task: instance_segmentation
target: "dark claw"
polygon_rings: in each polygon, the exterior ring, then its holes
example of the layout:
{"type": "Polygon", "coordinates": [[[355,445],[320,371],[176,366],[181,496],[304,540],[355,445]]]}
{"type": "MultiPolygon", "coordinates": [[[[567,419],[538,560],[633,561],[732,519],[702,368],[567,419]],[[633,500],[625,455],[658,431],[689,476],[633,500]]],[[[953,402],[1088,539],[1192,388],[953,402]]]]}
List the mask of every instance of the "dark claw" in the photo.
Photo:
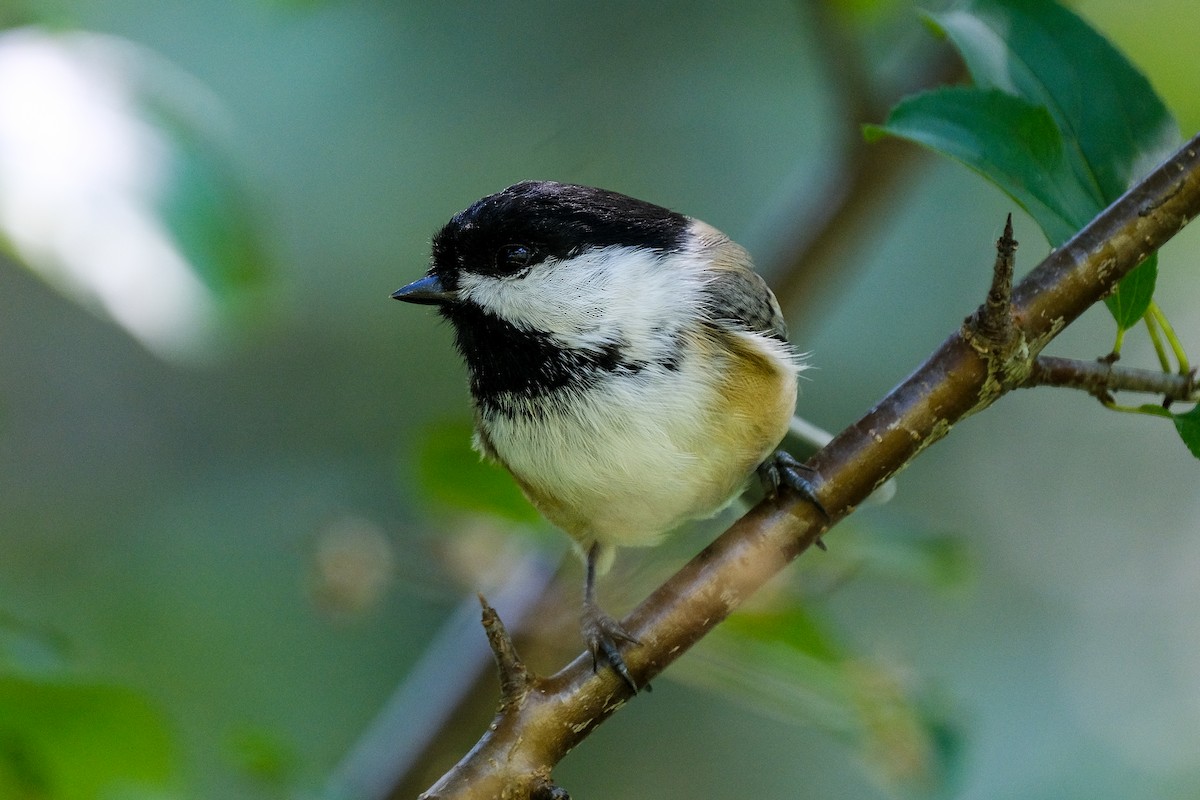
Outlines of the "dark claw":
{"type": "Polygon", "coordinates": [[[634,637],[618,622],[593,603],[585,602],[581,618],[581,630],[593,659],[593,670],[598,672],[601,662],[609,664],[636,694],[639,689],[619,652],[618,643],[623,642],[635,645],[641,643],[634,637]]]}
{"type": "MultiPolygon", "coordinates": [[[[830,515],[816,495],[815,487],[808,476],[815,475],[815,470],[797,460],[784,450],[778,450],[757,469],[768,497],[778,498],[780,487],[786,487],[812,504],[826,521],[830,522],[830,515]]],[[[822,550],[826,549],[824,544],[819,538],[816,543],[822,550]]]]}
{"type": "MultiPolygon", "coordinates": [[[[586,572],[584,596],[581,619],[581,631],[593,659],[593,672],[598,671],[601,661],[607,662],[636,694],[639,690],[619,652],[618,641],[636,645],[641,643],[618,622],[600,609],[595,600],[596,564],[599,551],[599,543],[593,543],[586,554],[586,572]]],[[[651,687],[647,683],[645,690],[650,691],[651,687]]]]}

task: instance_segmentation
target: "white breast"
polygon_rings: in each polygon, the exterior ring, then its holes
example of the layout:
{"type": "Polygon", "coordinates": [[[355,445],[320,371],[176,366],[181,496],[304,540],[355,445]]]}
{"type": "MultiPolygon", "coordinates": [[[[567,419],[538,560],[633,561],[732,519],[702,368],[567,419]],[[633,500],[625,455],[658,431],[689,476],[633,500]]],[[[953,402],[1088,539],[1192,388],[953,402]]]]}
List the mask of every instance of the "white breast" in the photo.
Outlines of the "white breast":
{"type": "Polygon", "coordinates": [[[540,405],[535,415],[489,415],[479,421],[490,444],[545,516],[583,544],[593,541],[612,546],[642,546],[655,544],[661,535],[688,520],[713,515],[737,495],[754,468],[772,451],[784,434],[795,403],[795,370],[785,346],[762,337],[739,333],[761,348],[780,368],[777,395],[749,405],[746,415],[731,413],[714,376],[727,369],[726,354],[696,350],[673,371],[654,365],[634,375],[614,374],[592,388],[574,394],[569,401],[540,405]]]}
{"type": "Polygon", "coordinates": [[[618,347],[624,368],[591,370],[584,382],[534,397],[500,397],[478,420],[483,451],[494,451],[542,513],[583,545],[634,546],[654,544],[660,536],[686,520],[714,514],[739,492],[748,476],[782,439],[794,408],[797,363],[788,345],[772,337],[724,327],[729,323],[705,318],[706,288],[712,281],[713,249],[729,241],[714,230],[711,236],[696,236],[694,250],[666,253],[617,246],[590,250],[566,261],[550,260],[509,281],[465,274],[459,290],[469,301],[522,329],[540,332],[566,351],[600,353],[618,347]]]}

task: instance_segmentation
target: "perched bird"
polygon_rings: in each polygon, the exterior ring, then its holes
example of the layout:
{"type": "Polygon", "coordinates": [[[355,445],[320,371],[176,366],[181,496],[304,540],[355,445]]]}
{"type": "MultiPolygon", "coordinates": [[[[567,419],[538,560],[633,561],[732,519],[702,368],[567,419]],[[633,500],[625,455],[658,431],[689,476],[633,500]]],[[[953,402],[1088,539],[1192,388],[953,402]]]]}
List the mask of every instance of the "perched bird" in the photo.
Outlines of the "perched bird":
{"type": "Polygon", "coordinates": [[[394,292],[395,300],[435,305],[454,328],[456,345],[467,365],[475,414],[474,448],[509,471],[536,509],[572,537],[587,564],[581,627],[596,666],[602,658],[636,691],[637,687],[620,654],[619,644],[636,640],[595,602],[596,575],[609,569],[617,546],[649,546],[685,521],[713,515],[741,493],[757,470],[772,494],[784,484],[814,499],[804,468],[777,448],[788,429],[795,405],[801,360],[789,345],[780,307],[744,249],[702,221],[609,190],[547,181],[525,181],[481,199],[452,218],[433,238],[432,264],[426,276],[394,292]]]}

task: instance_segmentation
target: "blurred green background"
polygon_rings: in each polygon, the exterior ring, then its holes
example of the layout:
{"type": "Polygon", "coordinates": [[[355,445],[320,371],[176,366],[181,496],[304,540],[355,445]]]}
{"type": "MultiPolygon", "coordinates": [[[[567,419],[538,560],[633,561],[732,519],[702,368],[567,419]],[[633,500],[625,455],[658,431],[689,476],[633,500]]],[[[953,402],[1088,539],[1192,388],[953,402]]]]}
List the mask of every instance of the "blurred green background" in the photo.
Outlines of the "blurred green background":
{"type": "MultiPolygon", "coordinates": [[[[418,4],[352,0],[10,1],[0,14],[0,174],[0,554],[0,666],[20,680],[0,686],[0,732],[33,729],[22,686],[122,686],[100,730],[143,743],[145,797],[315,797],[455,608],[479,587],[498,523],[462,518],[428,500],[416,457],[431,425],[469,418],[465,379],[444,324],[387,296],[425,270],[430,235],[456,210],[521,178],[547,178],[606,186],[706,219],[748,247],[774,282],[847,186],[867,209],[826,231],[812,270],[784,300],[796,345],[812,355],[799,410],[831,431],[851,422],[908,372],[982,299],[997,233],[1013,203],[962,167],[889,144],[903,168],[849,181],[864,157],[855,132],[884,99],[958,73],[907,2],[618,3],[524,2],[418,4]]],[[[1200,469],[1166,422],[1109,413],[1081,394],[1021,391],[963,425],[902,475],[897,499],[849,525],[945,536],[964,551],[970,578],[908,580],[901,569],[842,573],[821,594],[821,613],[847,647],[938,708],[955,744],[943,793],[964,798],[1196,797],[1200,785],[1200,469]]],[[[663,678],[568,757],[555,775],[576,797],[886,797],[898,789],[819,723],[748,709],[734,698],[663,678]]],[[[1189,135],[1200,127],[1200,8],[1191,0],[1083,0],[1073,6],[1142,67],[1189,135]]],[[[1163,252],[1159,297],[1186,344],[1200,346],[1200,233],[1190,228],[1163,252]]],[[[1051,349],[1087,359],[1111,348],[1112,322],[1096,309],[1051,349]]],[[[666,555],[629,552],[620,557],[648,587],[702,545],[710,525],[666,555]]],[[[1017,215],[1018,269],[1029,269],[1047,250],[1032,221],[1017,215]]],[[[21,786],[19,742],[0,735],[0,786],[21,786]]],[[[1125,363],[1154,366],[1145,338],[1131,335],[1125,363]]],[[[610,607],[622,611],[642,598],[613,592],[610,607]]],[[[803,563],[786,580],[820,578],[803,563]]],[[[580,568],[569,562],[563,581],[575,588],[580,568]]]]}

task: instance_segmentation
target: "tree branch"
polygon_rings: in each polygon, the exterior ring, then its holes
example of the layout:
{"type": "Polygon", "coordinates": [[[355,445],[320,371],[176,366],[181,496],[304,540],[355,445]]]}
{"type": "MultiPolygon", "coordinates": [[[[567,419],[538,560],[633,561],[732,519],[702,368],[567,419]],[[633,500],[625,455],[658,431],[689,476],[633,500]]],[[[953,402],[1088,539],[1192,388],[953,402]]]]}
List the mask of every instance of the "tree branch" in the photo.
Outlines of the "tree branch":
{"type": "Polygon", "coordinates": [[[1050,386],[1083,390],[1106,403],[1111,403],[1111,392],[1128,391],[1162,395],[1167,402],[1200,402],[1200,389],[1197,385],[1195,368],[1185,375],[1119,366],[1107,358],[1087,361],[1041,355],[1036,359],[1024,387],[1050,386]]]}
{"type": "MultiPolygon", "coordinates": [[[[857,422],[842,432],[810,462],[820,477],[817,493],[834,523],[923,450],[946,435],[957,422],[985,408],[1028,378],[1039,351],[1085,310],[1112,290],[1120,279],[1200,213],[1200,138],[1193,140],[1033,270],[1012,292],[1013,347],[978,347],[981,332],[969,322],[952,334],[922,365],[857,422]]],[[[623,622],[642,644],[625,653],[626,663],[640,685],[651,680],[820,536],[826,522],[810,503],[791,497],[758,505],[668,580],[623,622]]],[[[505,703],[477,745],[422,797],[429,798],[522,798],[547,793],[549,769],[628,699],[631,691],[610,669],[593,674],[590,655],[582,654],[556,675],[546,678],[533,677],[519,701],[505,703]]]]}

